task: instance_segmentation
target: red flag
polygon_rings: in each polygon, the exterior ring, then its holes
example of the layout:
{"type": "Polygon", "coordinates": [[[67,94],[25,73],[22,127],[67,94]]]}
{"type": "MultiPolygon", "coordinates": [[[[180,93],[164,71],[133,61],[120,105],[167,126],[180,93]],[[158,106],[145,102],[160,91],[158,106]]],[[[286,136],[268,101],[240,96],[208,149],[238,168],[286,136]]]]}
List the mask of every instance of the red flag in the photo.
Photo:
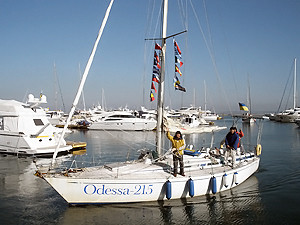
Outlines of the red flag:
{"type": "Polygon", "coordinates": [[[156,58],[157,62],[160,62],[159,57],[156,52],[155,50],[154,52],[154,57],[156,58]]]}
{"type": "Polygon", "coordinates": [[[156,90],[155,91],[156,94],[157,92],[157,91],[153,82],[152,81],[151,88],[152,89],[156,90]]]}
{"type": "Polygon", "coordinates": [[[155,100],[153,92],[151,90],[150,95],[150,100],[151,102],[155,100]]]}
{"type": "Polygon", "coordinates": [[[158,69],[161,69],[161,67],[158,62],[156,58],[154,58],[154,63],[152,63],[156,66],[157,66],[158,69]]]}
{"type": "Polygon", "coordinates": [[[177,49],[178,52],[181,56],[181,51],[176,41],[174,39],[174,45],[177,49]]]}
{"type": "Polygon", "coordinates": [[[179,61],[181,60],[176,56],[175,57],[175,63],[179,63],[181,68],[182,64],[183,66],[183,62],[179,61]]]}
{"type": "Polygon", "coordinates": [[[153,74],[152,79],[152,81],[159,83],[159,79],[157,75],[153,74]]]}
{"type": "Polygon", "coordinates": [[[155,43],[155,49],[160,50],[162,50],[161,46],[159,44],[155,43]]]}

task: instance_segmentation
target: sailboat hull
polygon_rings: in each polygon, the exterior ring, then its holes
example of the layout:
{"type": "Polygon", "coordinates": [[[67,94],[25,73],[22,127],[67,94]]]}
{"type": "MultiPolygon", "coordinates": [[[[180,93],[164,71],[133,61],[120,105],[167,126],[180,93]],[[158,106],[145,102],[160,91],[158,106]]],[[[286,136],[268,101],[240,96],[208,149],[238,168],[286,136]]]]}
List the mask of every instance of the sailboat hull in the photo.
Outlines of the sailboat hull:
{"type": "Polygon", "coordinates": [[[235,169],[230,169],[226,167],[221,167],[213,169],[202,169],[188,172],[185,177],[179,175],[175,177],[171,175],[166,175],[166,173],[157,173],[156,179],[153,175],[144,174],[144,178],[142,180],[140,175],[132,174],[131,179],[123,177],[107,179],[95,178],[83,178],[45,175],[44,178],[69,204],[103,204],[140,202],[166,200],[167,186],[167,181],[171,181],[171,199],[187,198],[190,197],[189,192],[189,179],[191,178],[194,182],[194,196],[199,196],[212,193],[212,177],[216,177],[216,192],[224,191],[232,188],[242,183],[254,173],[258,169],[259,163],[259,158],[255,158],[244,165],[239,166],[235,169]],[[226,172],[227,176],[226,186],[223,177],[226,172]],[[236,181],[238,177],[238,182],[236,181]]]}

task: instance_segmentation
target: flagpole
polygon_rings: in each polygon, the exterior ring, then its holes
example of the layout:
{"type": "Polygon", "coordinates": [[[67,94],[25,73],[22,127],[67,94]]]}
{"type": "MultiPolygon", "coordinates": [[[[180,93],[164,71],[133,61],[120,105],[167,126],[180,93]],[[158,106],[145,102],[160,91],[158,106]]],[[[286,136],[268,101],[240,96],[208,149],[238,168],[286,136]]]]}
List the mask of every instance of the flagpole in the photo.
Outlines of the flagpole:
{"type": "Polygon", "coordinates": [[[57,146],[54,152],[51,165],[52,169],[54,166],[56,157],[58,153],[59,148],[68,126],[74,113],[75,109],[77,105],[83,89],[89,70],[93,61],[94,56],[96,52],[97,47],[101,37],[108,18],[114,0],[111,0],[111,1],[106,11],[106,13],[101,25],[99,32],[87,64],[83,75],[80,84],[75,98],[71,109],[65,125],[64,126],[63,130],[61,135],[57,146]]]}
{"type": "Polygon", "coordinates": [[[163,124],[163,120],[164,94],[164,90],[165,70],[165,61],[166,45],[166,41],[167,35],[166,37],[167,29],[167,20],[168,4],[168,0],[164,0],[163,17],[162,39],[161,64],[161,68],[160,81],[158,90],[158,94],[157,115],[157,121],[156,138],[157,144],[156,142],[157,148],[157,152],[160,157],[162,154],[162,142],[163,124]]]}
{"type": "Polygon", "coordinates": [[[296,73],[297,69],[297,65],[296,60],[297,60],[295,57],[294,62],[294,91],[293,96],[294,94],[293,99],[294,97],[293,102],[293,109],[297,108],[296,107],[296,77],[297,71],[296,73]]]}

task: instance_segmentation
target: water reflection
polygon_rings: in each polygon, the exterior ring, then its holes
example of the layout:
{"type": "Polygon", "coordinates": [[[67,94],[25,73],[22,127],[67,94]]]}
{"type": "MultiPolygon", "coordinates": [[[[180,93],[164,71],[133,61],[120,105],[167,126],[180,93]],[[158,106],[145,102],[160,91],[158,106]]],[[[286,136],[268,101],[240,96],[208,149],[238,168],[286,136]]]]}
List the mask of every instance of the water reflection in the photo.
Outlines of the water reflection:
{"type": "Polygon", "coordinates": [[[9,156],[1,155],[0,158],[0,208],[1,224],[54,224],[58,217],[59,213],[65,206],[65,202],[61,200],[61,198],[57,196],[54,190],[52,190],[46,182],[39,178],[34,176],[35,167],[32,158],[19,158],[15,156],[7,155],[9,156]],[[53,205],[53,201],[57,201],[55,205],[53,205]]]}

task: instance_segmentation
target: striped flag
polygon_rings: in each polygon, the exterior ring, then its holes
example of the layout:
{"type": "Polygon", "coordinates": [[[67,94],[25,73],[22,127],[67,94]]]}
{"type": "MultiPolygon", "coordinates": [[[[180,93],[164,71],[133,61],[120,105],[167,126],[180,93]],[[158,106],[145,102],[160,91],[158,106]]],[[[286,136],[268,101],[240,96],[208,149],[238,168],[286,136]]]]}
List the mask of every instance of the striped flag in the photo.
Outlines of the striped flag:
{"type": "Polygon", "coordinates": [[[240,110],[247,111],[249,111],[248,107],[243,103],[239,103],[240,110]]]}
{"type": "Polygon", "coordinates": [[[159,57],[156,52],[155,50],[154,52],[154,57],[157,61],[159,63],[160,62],[159,57]]]}
{"type": "Polygon", "coordinates": [[[153,82],[152,81],[151,88],[151,89],[155,90],[155,93],[157,93],[157,91],[153,82]]]}
{"type": "Polygon", "coordinates": [[[177,72],[181,75],[179,76],[182,76],[182,74],[177,65],[175,65],[175,72],[177,72]]]}
{"type": "Polygon", "coordinates": [[[181,60],[176,56],[175,57],[175,63],[179,63],[181,68],[182,64],[183,66],[183,62],[179,61],[181,60]]]}

